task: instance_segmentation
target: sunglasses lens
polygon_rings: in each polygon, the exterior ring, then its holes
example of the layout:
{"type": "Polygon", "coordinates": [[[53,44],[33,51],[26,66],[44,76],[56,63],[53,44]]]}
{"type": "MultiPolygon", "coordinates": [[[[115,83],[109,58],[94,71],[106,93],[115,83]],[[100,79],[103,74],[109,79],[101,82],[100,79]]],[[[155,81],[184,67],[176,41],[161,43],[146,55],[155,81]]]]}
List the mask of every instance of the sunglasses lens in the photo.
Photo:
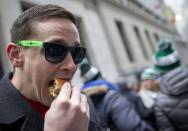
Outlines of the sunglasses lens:
{"type": "Polygon", "coordinates": [[[83,47],[75,47],[71,49],[71,54],[75,64],[77,64],[81,63],[84,58],[86,53],[86,49],[83,47]]]}
{"type": "Polygon", "coordinates": [[[71,53],[71,54],[75,64],[79,64],[84,58],[86,53],[86,49],[83,47],[68,47],[61,44],[51,43],[45,43],[44,46],[45,50],[45,54],[46,60],[52,63],[58,63],[64,60],[64,59],[69,51],[70,49],[71,53]]]}
{"type": "Polygon", "coordinates": [[[62,61],[66,56],[68,52],[68,51],[67,47],[63,46],[59,44],[46,43],[45,46],[45,56],[48,61],[52,63],[58,63],[62,61]]]}

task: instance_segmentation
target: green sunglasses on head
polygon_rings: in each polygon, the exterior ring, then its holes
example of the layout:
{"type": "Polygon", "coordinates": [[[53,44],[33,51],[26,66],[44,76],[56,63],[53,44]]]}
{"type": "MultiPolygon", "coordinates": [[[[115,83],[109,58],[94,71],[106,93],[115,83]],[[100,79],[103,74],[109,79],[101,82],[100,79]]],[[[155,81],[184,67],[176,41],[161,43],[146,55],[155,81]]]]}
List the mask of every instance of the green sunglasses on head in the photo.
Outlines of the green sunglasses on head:
{"type": "Polygon", "coordinates": [[[85,56],[86,52],[86,48],[81,46],[75,46],[73,47],[65,46],[65,44],[53,42],[49,42],[35,41],[26,40],[22,40],[17,42],[18,45],[26,47],[42,47],[44,48],[45,56],[46,60],[52,63],[58,63],[64,60],[70,50],[70,54],[71,53],[74,63],[77,64],[81,63],[85,56]]]}

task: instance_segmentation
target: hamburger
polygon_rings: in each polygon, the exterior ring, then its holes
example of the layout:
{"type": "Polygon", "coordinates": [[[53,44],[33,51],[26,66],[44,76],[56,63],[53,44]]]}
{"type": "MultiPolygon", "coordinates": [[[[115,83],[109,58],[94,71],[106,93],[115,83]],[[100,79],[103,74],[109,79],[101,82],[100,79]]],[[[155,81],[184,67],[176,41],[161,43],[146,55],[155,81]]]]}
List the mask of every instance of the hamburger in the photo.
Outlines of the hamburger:
{"type": "Polygon", "coordinates": [[[62,86],[65,82],[65,80],[57,78],[53,81],[53,82],[49,89],[50,95],[54,96],[52,97],[57,97],[60,91],[62,86]]]}

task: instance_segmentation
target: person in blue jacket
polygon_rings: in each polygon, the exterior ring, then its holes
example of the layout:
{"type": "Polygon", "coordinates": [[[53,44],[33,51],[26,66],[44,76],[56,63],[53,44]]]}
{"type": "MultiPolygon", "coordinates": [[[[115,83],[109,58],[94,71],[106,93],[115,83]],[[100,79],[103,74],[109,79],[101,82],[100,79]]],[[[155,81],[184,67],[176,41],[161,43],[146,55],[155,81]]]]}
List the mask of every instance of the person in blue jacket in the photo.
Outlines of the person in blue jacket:
{"type": "Polygon", "coordinates": [[[88,61],[86,60],[80,64],[81,74],[81,75],[85,83],[82,88],[82,92],[89,96],[93,102],[96,109],[96,111],[100,119],[101,125],[102,127],[110,129],[110,131],[152,131],[154,130],[149,124],[142,120],[138,113],[135,110],[134,105],[131,104],[124,96],[120,94],[118,87],[114,84],[108,81],[103,79],[102,75],[99,70],[95,67],[90,65],[88,61]]]}

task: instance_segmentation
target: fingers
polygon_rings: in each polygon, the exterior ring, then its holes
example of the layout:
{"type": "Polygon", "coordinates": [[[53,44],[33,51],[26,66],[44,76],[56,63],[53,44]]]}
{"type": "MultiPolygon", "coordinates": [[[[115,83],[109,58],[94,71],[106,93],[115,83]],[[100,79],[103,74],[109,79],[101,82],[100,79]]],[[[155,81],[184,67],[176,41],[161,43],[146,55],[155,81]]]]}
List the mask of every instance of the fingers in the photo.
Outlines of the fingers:
{"type": "Polygon", "coordinates": [[[88,131],[89,123],[89,105],[88,105],[86,96],[81,94],[80,89],[81,88],[75,87],[71,87],[71,84],[67,82],[65,82],[59,94],[56,99],[55,98],[52,104],[53,104],[48,111],[45,116],[45,122],[44,127],[45,131],[47,129],[50,131],[55,129],[57,131],[67,130],[70,131],[88,131]],[[54,122],[55,120],[55,124],[54,122]]]}
{"type": "Polygon", "coordinates": [[[86,113],[89,119],[90,117],[89,104],[88,105],[87,97],[85,95],[81,94],[81,103],[80,104],[83,112],[87,112],[86,113]]]}
{"type": "Polygon", "coordinates": [[[70,100],[71,102],[77,105],[79,105],[81,100],[81,95],[80,88],[78,87],[72,87],[72,92],[70,100]]]}
{"type": "Polygon", "coordinates": [[[84,111],[87,115],[89,119],[90,114],[89,116],[89,105],[87,101],[87,97],[83,94],[82,95],[79,87],[73,87],[72,90],[72,94],[70,99],[71,103],[75,104],[76,106],[80,106],[81,109],[84,114],[84,111]]]}
{"type": "Polygon", "coordinates": [[[87,101],[87,97],[85,95],[81,94],[80,88],[78,87],[71,87],[71,84],[68,82],[67,82],[63,84],[63,87],[62,87],[60,92],[56,99],[56,101],[58,101],[57,105],[58,103],[62,103],[60,105],[64,106],[64,108],[67,103],[70,107],[72,105],[73,108],[78,108],[78,107],[80,108],[82,113],[86,113],[88,118],[89,118],[90,114],[89,116],[89,105],[87,101]]]}
{"type": "Polygon", "coordinates": [[[68,82],[66,82],[63,84],[58,96],[57,95],[57,99],[61,100],[62,101],[68,101],[69,100],[71,96],[71,91],[72,93],[71,89],[72,91],[71,86],[72,85],[68,82]]]}

